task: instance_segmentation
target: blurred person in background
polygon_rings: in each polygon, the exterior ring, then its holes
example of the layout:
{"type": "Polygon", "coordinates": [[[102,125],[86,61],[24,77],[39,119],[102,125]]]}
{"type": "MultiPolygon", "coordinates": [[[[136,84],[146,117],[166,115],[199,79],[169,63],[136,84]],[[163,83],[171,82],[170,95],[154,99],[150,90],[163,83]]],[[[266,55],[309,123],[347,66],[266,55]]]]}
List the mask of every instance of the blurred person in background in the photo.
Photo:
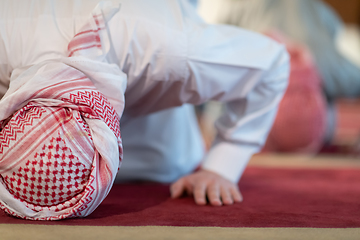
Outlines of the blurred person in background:
{"type": "MultiPolygon", "coordinates": [[[[351,104],[337,103],[339,98],[360,98],[360,50],[359,43],[352,44],[353,50],[347,51],[351,56],[342,50],[350,45],[339,42],[344,36],[344,24],[332,8],[322,1],[316,0],[227,0],[218,1],[200,1],[200,11],[205,18],[212,22],[230,24],[266,34],[285,44],[291,57],[291,63],[290,84],[282,102],[275,122],[263,151],[274,151],[316,153],[322,149],[324,145],[338,143],[351,142],[353,143],[360,139],[360,116],[354,112],[360,109],[360,104],[351,104]],[[212,9],[207,5],[212,4],[212,9]],[[347,110],[352,108],[352,113],[347,110]]],[[[354,38],[360,42],[359,34],[354,38]]]]}

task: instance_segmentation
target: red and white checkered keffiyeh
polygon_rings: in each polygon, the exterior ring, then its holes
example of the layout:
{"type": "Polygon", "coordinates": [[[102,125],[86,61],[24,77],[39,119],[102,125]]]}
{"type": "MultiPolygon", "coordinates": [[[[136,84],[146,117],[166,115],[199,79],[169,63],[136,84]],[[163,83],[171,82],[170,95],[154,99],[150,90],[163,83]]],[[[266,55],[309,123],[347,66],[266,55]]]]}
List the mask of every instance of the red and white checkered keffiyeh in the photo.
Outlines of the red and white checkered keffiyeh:
{"type": "Polygon", "coordinates": [[[117,66],[107,63],[106,58],[110,44],[105,27],[106,23],[119,9],[108,3],[101,3],[96,7],[87,23],[68,45],[69,56],[59,59],[51,60],[32,66],[12,80],[8,91],[0,103],[0,207],[8,213],[17,217],[35,220],[55,220],[72,217],[83,217],[91,214],[107,195],[111,188],[122,159],[122,147],[120,135],[119,121],[124,107],[124,93],[126,85],[126,77],[117,66]]]}

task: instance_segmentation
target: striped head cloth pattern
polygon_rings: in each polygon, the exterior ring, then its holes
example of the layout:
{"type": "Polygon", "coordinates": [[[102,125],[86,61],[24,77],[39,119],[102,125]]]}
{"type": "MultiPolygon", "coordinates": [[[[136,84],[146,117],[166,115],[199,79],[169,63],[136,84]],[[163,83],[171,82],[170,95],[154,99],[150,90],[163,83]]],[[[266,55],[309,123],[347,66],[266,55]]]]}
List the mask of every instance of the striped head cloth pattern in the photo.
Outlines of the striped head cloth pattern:
{"type": "Polygon", "coordinates": [[[89,20],[68,45],[68,57],[46,61],[31,67],[12,79],[8,91],[0,103],[0,207],[7,213],[17,217],[34,220],[56,220],[73,217],[84,217],[93,212],[109,193],[122,159],[122,146],[119,122],[124,106],[124,93],[126,85],[126,75],[115,65],[109,64],[106,59],[110,43],[105,27],[107,22],[119,9],[106,2],[102,2],[93,11],[89,20]]]}

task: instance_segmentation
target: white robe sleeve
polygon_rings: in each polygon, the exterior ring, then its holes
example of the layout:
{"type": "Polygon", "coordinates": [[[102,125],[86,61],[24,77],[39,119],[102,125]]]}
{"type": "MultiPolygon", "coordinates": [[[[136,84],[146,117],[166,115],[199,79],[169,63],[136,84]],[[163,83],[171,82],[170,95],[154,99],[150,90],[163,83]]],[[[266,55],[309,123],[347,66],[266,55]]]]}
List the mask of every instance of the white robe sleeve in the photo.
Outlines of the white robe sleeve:
{"type": "Polygon", "coordinates": [[[289,64],[288,55],[284,47],[262,36],[232,27],[216,25],[200,25],[188,34],[189,40],[189,46],[187,66],[189,70],[186,84],[195,88],[190,91],[192,96],[199,96],[195,99],[189,96],[186,101],[196,104],[209,100],[218,100],[226,103],[226,112],[216,121],[217,136],[210,151],[203,161],[202,168],[213,171],[234,182],[238,181],[251,156],[260,150],[264,143],[274,120],[278,105],[286,88],[289,71],[289,64]]]}
{"type": "Polygon", "coordinates": [[[213,171],[234,182],[238,181],[250,157],[261,148],[265,141],[274,119],[278,105],[286,88],[289,71],[289,61],[287,52],[283,46],[261,35],[237,28],[223,25],[210,25],[203,22],[185,1],[131,1],[122,0],[121,5],[121,10],[109,24],[115,54],[109,58],[118,63],[128,77],[128,87],[126,93],[126,104],[125,111],[134,116],[138,116],[187,103],[195,104],[201,104],[211,100],[226,102],[226,111],[216,123],[218,134],[215,142],[202,164],[202,168],[213,171]]]}

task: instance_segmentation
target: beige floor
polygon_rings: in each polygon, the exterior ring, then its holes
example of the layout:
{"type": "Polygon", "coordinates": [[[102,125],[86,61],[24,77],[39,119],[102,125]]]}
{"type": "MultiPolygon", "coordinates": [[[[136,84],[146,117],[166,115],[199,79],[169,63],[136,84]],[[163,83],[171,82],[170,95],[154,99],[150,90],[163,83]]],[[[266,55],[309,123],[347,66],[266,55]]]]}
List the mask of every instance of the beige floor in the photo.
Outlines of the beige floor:
{"type": "Polygon", "coordinates": [[[302,154],[258,154],[253,157],[250,161],[248,166],[270,167],[289,168],[295,168],[299,167],[306,168],[360,168],[360,157],[343,156],[335,155],[318,155],[318,156],[302,154]]]}
{"type": "MultiPolygon", "coordinates": [[[[220,240],[235,239],[239,240],[244,239],[258,240],[269,239],[288,239],[292,240],[314,239],[318,240],[325,239],[360,239],[360,228],[337,229],[319,228],[228,228],[206,227],[164,227],[160,226],[128,227],[73,226],[39,225],[0,224],[0,240],[13,240],[22,239],[32,240],[38,239],[55,240],[59,239],[80,240],[104,239],[108,240],[117,239],[137,239],[146,240],[175,239],[173,240],[182,239],[192,240],[199,239],[213,239],[220,240]]],[[[249,164],[251,166],[293,168],[301,167],[310,168],[360,168],[360,159],[354,157],[322,156],[296,155],[286,154],[268,154],[264,155],[258,155],[252,158],[249,164]]]]}
{"type": "Polygon", "coordinates": [[[30,225],[14,225],[0,224],[0,239],[5,240],[36,240],[79,240],[84,239],[89,240],[98,239],[110,240],[115,239],[120,240],[124,239],[128,240],[137,239],[146,240],[177,239],[196,240],[209,239],[220,240],[235,239],[240,240],[244,239],[257,240],[264,240],[275,239],[280,240],[284,239],[303,240],[313,239],[320,240],[324,239],[333,240],[359,239],[360,233],[360,228],[342,229],[312,228],[227,228],[205,227],[166,227],[156,226],[134,227],[110,227],[76,226],[30,225]]]}

